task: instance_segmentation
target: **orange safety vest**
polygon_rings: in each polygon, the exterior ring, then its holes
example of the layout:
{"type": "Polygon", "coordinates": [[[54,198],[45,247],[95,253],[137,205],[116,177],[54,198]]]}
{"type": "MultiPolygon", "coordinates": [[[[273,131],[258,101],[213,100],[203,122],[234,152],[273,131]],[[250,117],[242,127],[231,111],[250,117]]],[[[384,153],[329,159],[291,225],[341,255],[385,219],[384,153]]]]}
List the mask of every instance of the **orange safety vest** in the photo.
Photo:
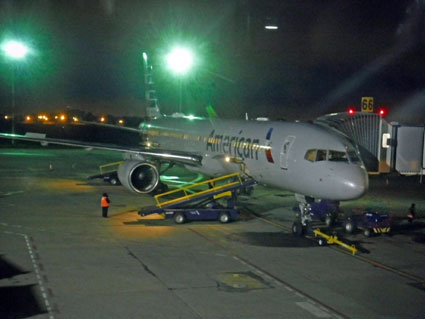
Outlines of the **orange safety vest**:
{"type": "Polygon", "coordinates": [[[103,196],[101,199],[101,207],[109,207],[109,203],[107,199],[107,197],[103,196]]]}

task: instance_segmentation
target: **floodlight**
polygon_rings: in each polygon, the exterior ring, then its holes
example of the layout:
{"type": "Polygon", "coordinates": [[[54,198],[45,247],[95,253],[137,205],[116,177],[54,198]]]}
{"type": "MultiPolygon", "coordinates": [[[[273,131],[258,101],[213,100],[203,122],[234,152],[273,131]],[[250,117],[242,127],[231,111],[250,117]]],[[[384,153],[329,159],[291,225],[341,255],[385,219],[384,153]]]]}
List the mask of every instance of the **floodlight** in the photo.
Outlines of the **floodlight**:
{"type": "Polygon", "coordinates": [[[15,59],[21,59],[25,57],[29,52],[29,48],[24,44],[21,42],[13,40],[5,42],[2,46],[2,49],[7,56],[12,58],[15,59]]]}
{"type": "Polygon", "coordinates": [[[178,48],[174,48],[166,57],[166,60],[169,68],[175,73],[181,75],[187,73],[192,66],[194,61],[192,60],[194,60],[192,52],[188,49],[180,47],[176,47],[178,48]]]}

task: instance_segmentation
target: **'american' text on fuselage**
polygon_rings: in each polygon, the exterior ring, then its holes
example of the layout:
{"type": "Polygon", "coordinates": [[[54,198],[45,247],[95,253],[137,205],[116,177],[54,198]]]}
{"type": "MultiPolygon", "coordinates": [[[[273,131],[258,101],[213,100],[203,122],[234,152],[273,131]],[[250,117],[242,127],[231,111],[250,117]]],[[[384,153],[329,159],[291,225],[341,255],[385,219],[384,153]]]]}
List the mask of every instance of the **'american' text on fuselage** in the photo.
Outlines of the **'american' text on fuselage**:
{"type": "Polygon", "coordinates": [[[235,156],[236,157],[255,159],[258,160],[258,150],[262,148],[260,145],[260,139],[248,138],[241,136],[234,136],[215,134],[215,130],[212,130],[208,138],[206,146],[206,150],[217,153],[221,153],[235,156]]]}

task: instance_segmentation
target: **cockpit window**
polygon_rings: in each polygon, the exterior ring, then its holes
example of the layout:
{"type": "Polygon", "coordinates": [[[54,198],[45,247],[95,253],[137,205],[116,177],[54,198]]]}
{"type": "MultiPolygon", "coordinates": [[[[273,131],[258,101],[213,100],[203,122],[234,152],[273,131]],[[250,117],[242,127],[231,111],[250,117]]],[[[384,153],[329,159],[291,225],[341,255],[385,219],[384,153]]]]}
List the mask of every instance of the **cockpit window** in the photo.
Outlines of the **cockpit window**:
{"type": "Polygon", "coordinates": [[[326,160],[327,152],[326,150],[317,150],[316,162],[317,161],[324,161],[326,160]]]}
{"type": "Polygon", "coordinates": [[[316,159],[316,150],[308,150],[305,155],[305,159],[309,161],[314,162],[316,159]]]}
{"type": "Polygon", "coordinates": [[[330,161],[347,162],[348,162],[347,152],[336,151],[330,150],[328,160],[330,161]]]}
{"type": "Polygon", "coordinates": [[[304,158],[309,161],[314,162],[321,161],[325,161],[327,158],[327,150],[320,150],[312,149],[307,151],[304,158]]]}
{"type": "Polygon", "coordinates": [[[354,151],[350,151],[349,153],[341,151],[317,149],[311,149],[306,152],[304,158],[307,160],[311,162],[327,161],[342,162],[348,162],[349,160],[354,163],[360,162],[360,160],[357,155],[354,151]]]}
{"type": "Polygon", "coordinates": [[[350,162],[355,163],[361,163],[361,161],[357,154],[354,150],[349,150],[348,153],[348,155],[350,162]]]}

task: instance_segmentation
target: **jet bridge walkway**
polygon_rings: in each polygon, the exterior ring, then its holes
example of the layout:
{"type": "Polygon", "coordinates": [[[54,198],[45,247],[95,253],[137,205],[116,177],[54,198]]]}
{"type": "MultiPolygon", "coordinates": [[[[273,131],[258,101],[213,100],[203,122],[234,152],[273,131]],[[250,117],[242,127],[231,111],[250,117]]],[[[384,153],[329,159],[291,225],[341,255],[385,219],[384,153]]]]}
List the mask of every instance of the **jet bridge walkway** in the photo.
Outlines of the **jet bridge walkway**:
{"type": "Polygon", "coordinates": [[[224,223],[236,218],[237,214],[235,207],[236,192],[245,188],[253,186],[257,183],[253,179],[243,180],[239,172],[211,179],[198,183],[163,193],[154,196],[156,202],[155,206],[146,207],[138,211],[140,216],[144,217],[156,213],[165,213],[165,218],[174,218],[176,223],[182,223],[188,220],[195,220],[218,219],[224,223]],[[221,198],[227,199],[227,206],[224,207],[215,201],[221,198]]]}

